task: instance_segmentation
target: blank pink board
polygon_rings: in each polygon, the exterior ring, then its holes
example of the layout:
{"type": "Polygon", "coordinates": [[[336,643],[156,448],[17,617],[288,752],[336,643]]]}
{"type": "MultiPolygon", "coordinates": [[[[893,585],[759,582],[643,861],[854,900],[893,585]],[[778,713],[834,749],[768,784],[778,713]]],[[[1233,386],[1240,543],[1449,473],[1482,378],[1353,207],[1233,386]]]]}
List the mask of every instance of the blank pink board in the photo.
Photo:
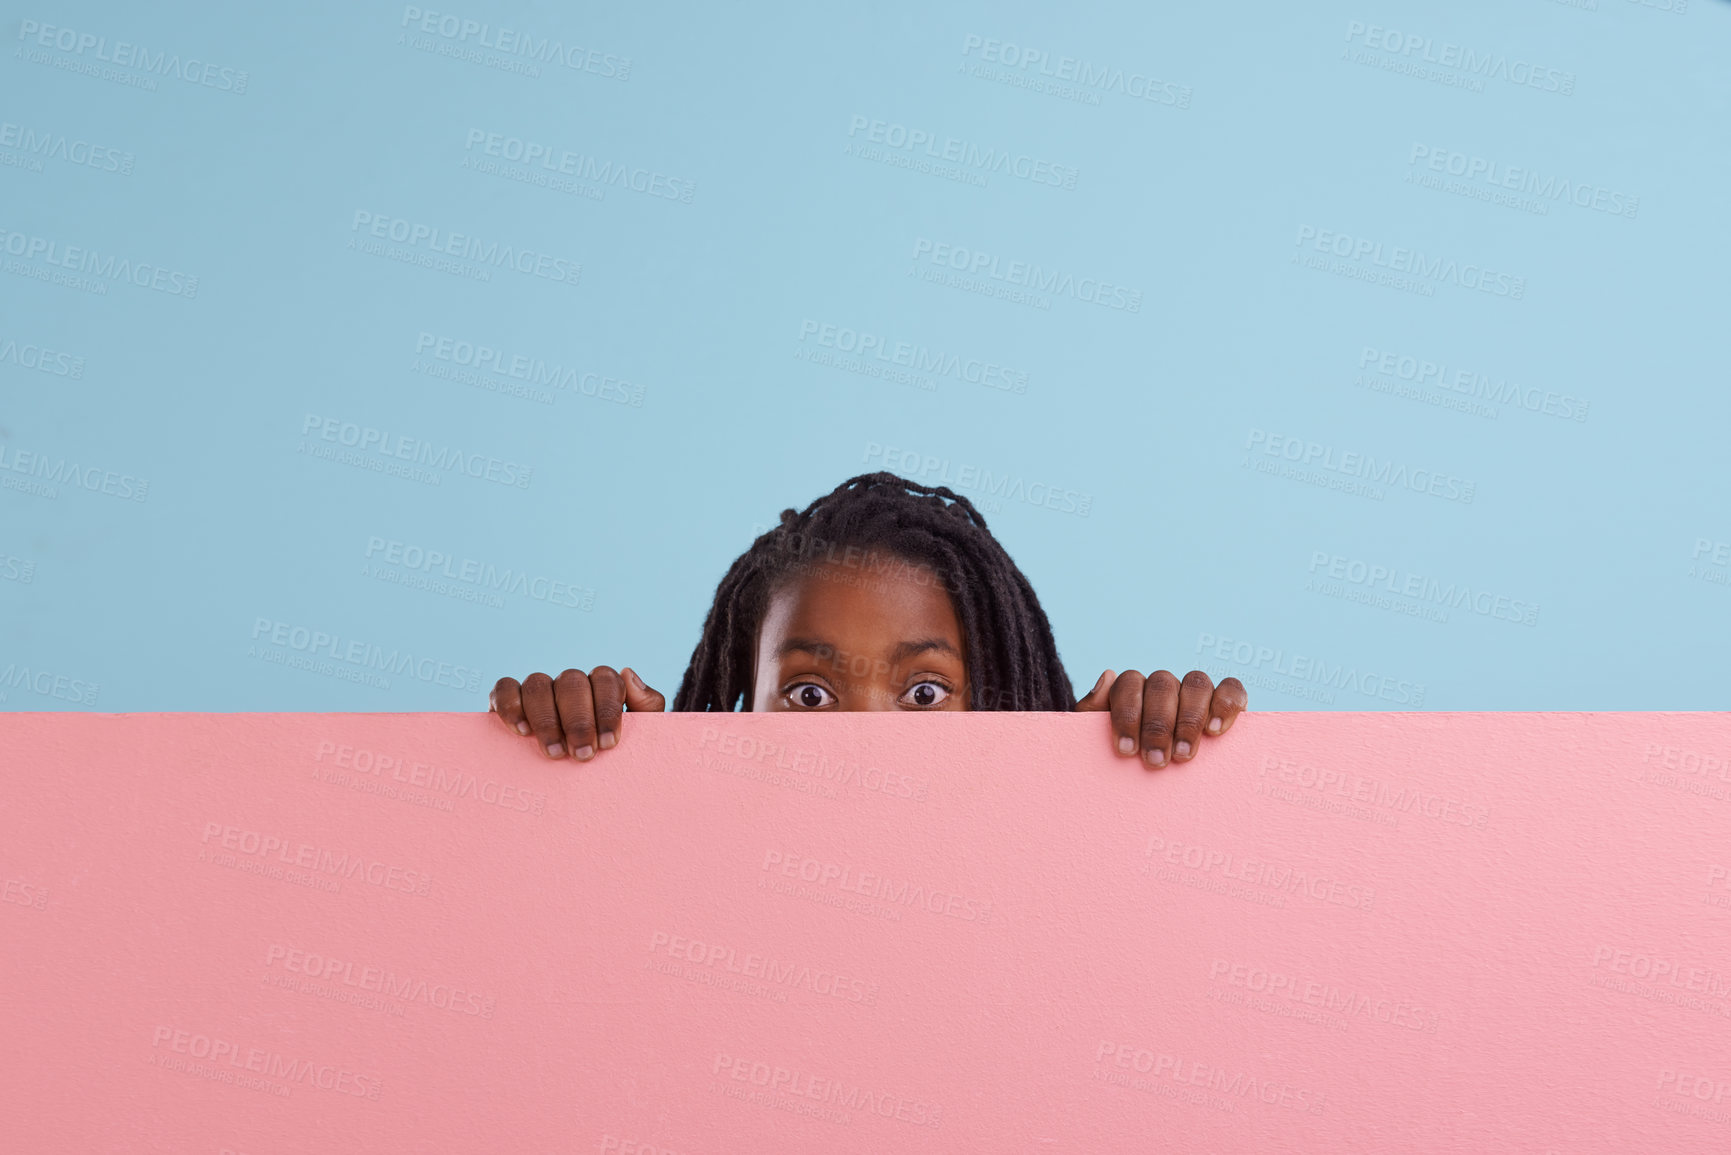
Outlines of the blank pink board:
{"type": "Polygon", "coordinates": [[[1526,1152],[1563,1155],[1731,1150],[1731,714],[1252,714],[1186,765],[1151,772],[1113,753],[1104,714],[631,715],[622,745],[586,765],[550,761],[487,715],[0,715],[0,1065],[6,1150],[209,1153],[488,1151],[696,1155],[741,1152],[1526,1152]]]}

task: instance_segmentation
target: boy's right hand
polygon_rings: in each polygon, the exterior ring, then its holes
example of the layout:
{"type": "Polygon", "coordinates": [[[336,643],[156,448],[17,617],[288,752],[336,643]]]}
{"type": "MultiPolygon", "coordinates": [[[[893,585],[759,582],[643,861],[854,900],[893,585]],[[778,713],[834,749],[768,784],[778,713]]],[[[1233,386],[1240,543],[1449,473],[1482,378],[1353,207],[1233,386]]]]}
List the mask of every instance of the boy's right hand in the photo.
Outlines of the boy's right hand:
{"type": "Polygon", "coordinates": [[[519,734],[532,735],[547,755],[555,759],[570,755],[583,762],[593,757],[597,749],[607,750],[617,744],[621,734],[623,710],[659,712],[665,710],[665,696],[646,685],[628,666],[621,671],[600,665],[587,672],[569,668],[555,678],[543,673],[532,673],[520,683],[509,677],[499,679],[490,696],[490,710],[498,714],[503,723],[519,734]]]}

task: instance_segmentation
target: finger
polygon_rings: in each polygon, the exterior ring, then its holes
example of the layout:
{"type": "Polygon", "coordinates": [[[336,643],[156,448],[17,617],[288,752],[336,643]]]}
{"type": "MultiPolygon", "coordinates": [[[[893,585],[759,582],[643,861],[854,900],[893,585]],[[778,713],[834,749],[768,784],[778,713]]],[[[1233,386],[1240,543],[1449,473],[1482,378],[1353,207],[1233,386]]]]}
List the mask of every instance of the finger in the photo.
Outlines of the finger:
{"type": "Polygon", "coordinates": [[[665,710],[666,700],[661,693],[647,686],[637,674],[628,666],[621,671],[625,680],[625,699],[627,710],[634,711],[660,712],[665,710]]]}
{"type": "Polygon", "coordinates": [[[1247,709],[1247,691],[1241,682],[1233,677],[1227,677],[1214,689],[1207,731],[1210,735],[1222,734],[1230,727],[1238,715],[1247,709]]]}
{"type": "Polygon", "coordinates": [[[1136,751],[1141,719],[1144,679],[1138,671],[1130,670],[1118,675],[1109,692],[1109,698],[1113,730],[1117,737],[1117,750],[1122,755],[1133,755],[1136,751]]]}
{"type": "Polygon", "coordinates": [[[497,682],[490,696],[490,708],[500,716],[502,722],[517,733],[527,735],[530,731],[530,727],[524,717],[519,683],[515,678],[504,677],[497,682]]]}
{"type": "Polygon", "coordinates": [[[1143,693],[1140,735],[1144,758],[1150,766],[1158,767],[1166,764],[1170,759],[1180,688],[1178,678],[1169,671],[1160,670],[1148,676],[1143,693]]]}
{"type": "Polygon", "coordinates": [[[1074,708],[1077,711],[1103,711],[1109,708],[1109,694],[1113,677],[1113,671],[1109,670],[1104,671],[1092,689],[1087,695],[1077,702],[1074,708]]]}
{"type": "Polygon", "coordinates": [[[1214,688],[1211,678],[1205,672],[1193,670],[1186,675],[1181,683],[1174,732],[1173,761],[1178,762],[1187,761],[1194,756],[1202,736],[1204,726],[1208,716],[1214,688]]]}
{"type": "Polygon", "coordinates": [[[595,723],[598,733],[597,747],[604,750],[612,748],[619,741],[624,701],[624,683],[618,672],[607,666],[597,666],[588,673],[593,697],[595,723]]]}
{"type": "Polygon", "coordinates": [[[554,695],[568,748],[577,760],[586,761],[594,756],[596,739],[595,710],[590,679],[581,670],[567,669],[553,682],[554,695]]]}
{"type": "Polygon", "coordinates": [[[553,679],[544,673],[536,672],[523,680],[521,693],[524,717],[536,739],[550,758],[558,758],[564,755],[565,749],[561,743],[562,736],[555,704],[553,679]]]}

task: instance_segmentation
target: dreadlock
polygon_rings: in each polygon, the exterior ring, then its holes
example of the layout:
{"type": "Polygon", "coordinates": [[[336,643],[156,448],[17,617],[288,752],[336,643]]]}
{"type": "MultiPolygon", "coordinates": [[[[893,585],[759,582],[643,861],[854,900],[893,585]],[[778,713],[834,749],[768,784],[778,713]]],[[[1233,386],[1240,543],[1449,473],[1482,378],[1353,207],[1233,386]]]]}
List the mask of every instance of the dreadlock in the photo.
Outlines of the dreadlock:
{"type": "Polygon", "coordinates": [[[1052,629],[1029,582],[987,528],[985,519],[968,499],[943,486],[928,486],[882,471],[853,477],[800,511],[785,509],[777,526],[759,537],[731,566],[719,585],[699,641],[671,706],[674,711],[733,711],[752,696],[754,646],[771,595],[780,585],[821,563],[842,559],[849,547],[929,567],[942,577],[964,631],[973,710],[1069,711],[1075,706],[1072,685],[1059,659],[1052,629]]]}

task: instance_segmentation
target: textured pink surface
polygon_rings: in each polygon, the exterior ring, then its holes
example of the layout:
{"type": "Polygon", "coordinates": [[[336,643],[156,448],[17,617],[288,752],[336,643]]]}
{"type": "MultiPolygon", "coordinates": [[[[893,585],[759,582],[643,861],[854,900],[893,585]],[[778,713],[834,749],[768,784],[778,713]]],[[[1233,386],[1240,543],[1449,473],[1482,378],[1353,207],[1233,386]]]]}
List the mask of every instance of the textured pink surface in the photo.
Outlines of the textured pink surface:
{"type": "Polygon", "coordinates": [[[701,1153],[757,1151],[1705,1151],[1731,1148],[1731,714],[1251,714],[1189,765],[1152,773],[1110,754],[1105,715],[631,716],[624,745],[587,766],[548,762],[486,715],[0,715],[6,791],[0,811],[0,1066],[10,1151],[461,1151],[701,1153]]]}

